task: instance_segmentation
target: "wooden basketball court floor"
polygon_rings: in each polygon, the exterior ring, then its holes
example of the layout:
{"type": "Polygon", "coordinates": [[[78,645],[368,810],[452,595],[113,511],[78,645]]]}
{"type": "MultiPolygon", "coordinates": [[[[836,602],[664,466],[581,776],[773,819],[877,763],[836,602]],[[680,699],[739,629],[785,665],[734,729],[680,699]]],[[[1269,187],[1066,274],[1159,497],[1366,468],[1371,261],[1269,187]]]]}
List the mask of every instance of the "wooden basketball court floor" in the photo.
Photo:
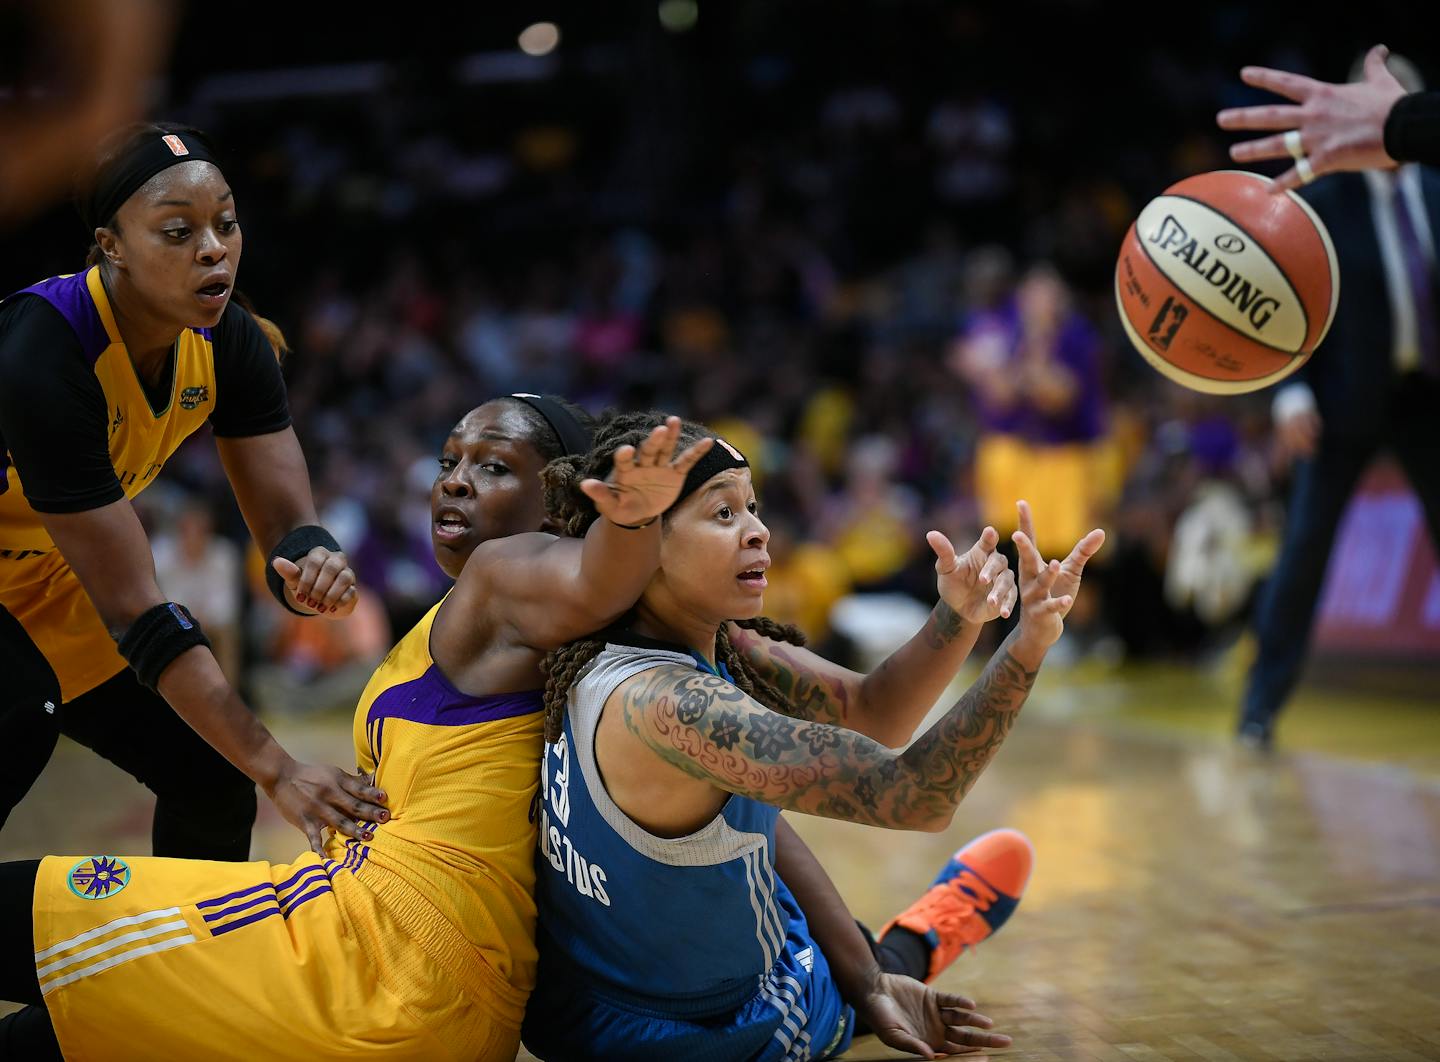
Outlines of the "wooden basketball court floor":
{"type": "MultiPolygon", "coordinates": [[[[941,985],[970,994],[1016,1042],[991,1057],[1019,1062],[1083,1059],[1141,1062],[1176,1060],[1440,1059],[1440,696],[1370,698],[1323,688],[1303,691],[1286,716],[1281,752],[1269,759],[1239,752],[1226,737],[1240,676],[1225,669],[1046,672],[1012,737],[944,834],[900,834],[793,816],[859,917],[876,926],[916,894],[952,850],[970,836],[1002,824],[1021,828],[1036,842],[1037,864],[1028,894],[1005,930],[953,966],[941,985]]],[[[138,785],[84,749],[63,742],[50,768],[0,838],[0,859],[73,852],[148,852],[149,797],[138,785]]],[[[348,718],[277,724],[282,739],[298,756],[348,763],[348,718]]],[[[263,800],[256,856],[288,861],[303,845],[263,800]]],[[[850,1059],[902,1058],[872,1041],[856,1043],[850,1059]]]]}

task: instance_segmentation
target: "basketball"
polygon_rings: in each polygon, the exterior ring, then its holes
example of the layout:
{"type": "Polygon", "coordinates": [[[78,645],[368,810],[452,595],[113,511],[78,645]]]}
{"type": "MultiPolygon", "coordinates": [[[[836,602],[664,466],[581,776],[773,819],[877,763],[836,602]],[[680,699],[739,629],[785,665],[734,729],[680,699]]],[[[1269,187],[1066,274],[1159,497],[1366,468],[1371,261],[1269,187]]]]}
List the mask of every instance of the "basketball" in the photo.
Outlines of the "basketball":
{"type": "Polygon", "coordinates": [[[1305,201],[1291,192],[1275,195],[1268,177],[1244,171],[1215,171],[1181,180],[1147,205],[1127,232],[1116,265],[1115,292],[1122,322],[1134,346],[1151,365],[1173,381],[1194,390],[1218,394],[1237,394],[1261,389],[1282,380],[1303,365],[1328,331],[1338,299],[1339,277],[1336,254],[1325,225],[1305,201]]]}

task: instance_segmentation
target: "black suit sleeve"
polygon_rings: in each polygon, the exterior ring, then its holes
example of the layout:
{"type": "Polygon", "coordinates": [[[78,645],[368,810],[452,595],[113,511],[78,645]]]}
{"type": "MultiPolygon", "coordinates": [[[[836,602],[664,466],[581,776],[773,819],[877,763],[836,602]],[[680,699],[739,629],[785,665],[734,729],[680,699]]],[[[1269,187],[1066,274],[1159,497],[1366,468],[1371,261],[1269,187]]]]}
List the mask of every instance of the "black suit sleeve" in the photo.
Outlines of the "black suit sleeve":
{"type": "Polygon", "coordinates": [[[1386,120],[1383,134],[1385,151],[1398,162],[1416,162],[1427,165],[1440,166],[1440,92],[1424,92],[1404,96],[1395,104],[1386,120]]]}
{"type": "Polygon", "coordinates": [[[252,315],[232,300],[214,331],[214,353],[217,387],[216,408],[208,419],[217,437],[244,437],[268,434],[282,430],[291,424],[285,385],[275,352],[252,315]]]}
{"type": "Polygon", "coordinates": [[[0,306],[0,437],[22,480],[26,499],[37,512],[68,513],[93,510],[126,497],[114,472],[108,445],[109,412],[103,390],[72,328],[55,309],[39,297],[24,294],[0,306]]]}

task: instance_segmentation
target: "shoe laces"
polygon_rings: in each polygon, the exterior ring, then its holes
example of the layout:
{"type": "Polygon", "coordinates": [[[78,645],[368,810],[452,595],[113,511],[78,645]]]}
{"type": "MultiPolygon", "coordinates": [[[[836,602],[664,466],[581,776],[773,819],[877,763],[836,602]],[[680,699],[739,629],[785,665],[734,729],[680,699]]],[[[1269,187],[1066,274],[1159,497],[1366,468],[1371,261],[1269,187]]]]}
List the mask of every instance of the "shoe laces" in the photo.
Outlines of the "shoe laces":
{"type": "Polygon", "coordinates": [[[963,869],[953,877],[929,890],[919,905],[926,919],[942,940],[941,951],[948,955],[952,948],[980,942],[992,931],[981,913],[988,910],[999,894],[981,878],[968,870],[963,869]]]}

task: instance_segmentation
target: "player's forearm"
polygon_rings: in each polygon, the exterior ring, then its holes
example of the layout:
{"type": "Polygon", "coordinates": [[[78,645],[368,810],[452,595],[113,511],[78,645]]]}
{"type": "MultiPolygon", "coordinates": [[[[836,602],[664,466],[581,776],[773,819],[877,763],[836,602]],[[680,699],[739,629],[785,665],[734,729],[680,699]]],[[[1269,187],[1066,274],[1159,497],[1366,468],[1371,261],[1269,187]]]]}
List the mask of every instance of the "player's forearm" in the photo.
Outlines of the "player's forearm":
{"type": "Polygon", "coordinates": [[[623,528],[603,516],[592,523],[583,540],[579,571],[575,585],[576,603],[603,622],[622,614],[638,599],[658,567],[661,527],[658,518],[648,526],[637,529],[623,528]]]}
{"type": "Polygon", "coordinates": [[[880,968],[868,943],[828,874],[805,843],[782,816],[776,822],[776,872],[791,892],[806,918],[812,936],[828,963],[842,997],[853,1004],[867,995],[880,975],[880,968]]]}
{"type": "Polygon", "coordinates": [[[158,692],[185,722],[230,762],[269,793],[291,758],[228,683],[210,650],[203,646],[196,646],[177,656],[161,674],[158,683],[158,692]]]}
{"type": "Polygon", "coordinates": [[[996,754],[1015,723],[1033,685],[1045,652],[1032,644],[1018,627],[994,654],[981,676],[940,720],[899,758],[904,770],[892,799],[914,820],[928,822],[931,829],[942,829],[949,824],[955,809],[996,754]]]}
{"type": "Polygon", "coordinates": [[[980,631],[980,625],[968,623],[942,600],[935,607],[919,632],[892,654],[860,682],[858,706],[850,722],[852,728],[887,746],[896,747],[907,742],[943,693],[973,649],[980,631]]]}
{"type": "Polygon", "coordinates": [[[217,439],[217,449],[248,529],[257,548],[267,556],[288,533],[300,527],[319,523],[309,479],[308,467],[293,428],[261,436],[217,439]]]}

